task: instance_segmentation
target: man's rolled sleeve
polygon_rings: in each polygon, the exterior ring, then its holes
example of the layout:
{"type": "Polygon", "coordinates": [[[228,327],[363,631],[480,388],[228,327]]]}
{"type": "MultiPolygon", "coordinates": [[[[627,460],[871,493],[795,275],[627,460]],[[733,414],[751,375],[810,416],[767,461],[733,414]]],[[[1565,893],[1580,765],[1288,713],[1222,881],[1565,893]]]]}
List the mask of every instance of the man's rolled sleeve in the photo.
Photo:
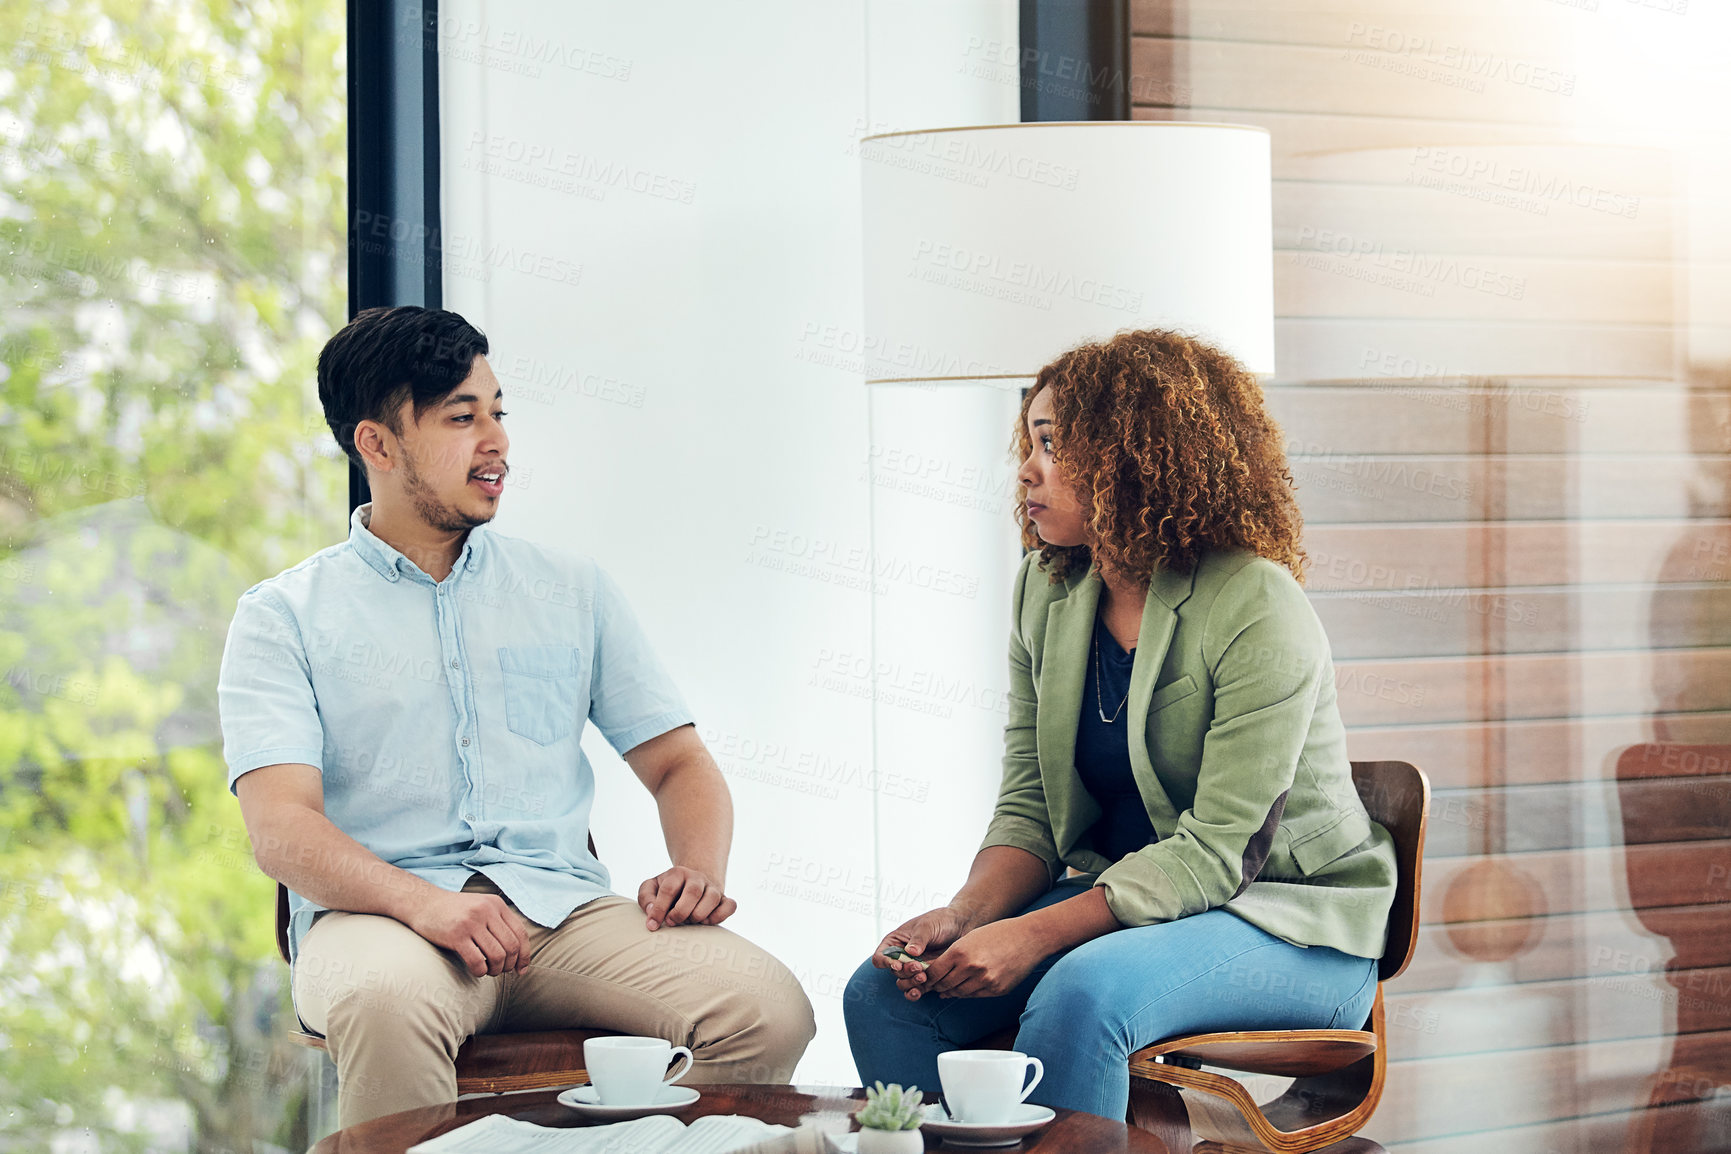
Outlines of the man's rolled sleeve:
{"type": "Polygon", "coordinates": [[[241,597],[227,639],[218,680],[218,703],[230,791],[246,772],[273,764],[299,763],[323,770],[324,732],[312,684],[308,657],[300,632],[287,613],[256,590],[241,597]]]}
{"type": "Polygon", "coordinates": [[[623,755],[641,743],[694,720],[680,692],[656,656],[637,619],[617,585],[598,565],[596,569],[595,646],[592,665],[590,718],[616,752],[623,755]]]}

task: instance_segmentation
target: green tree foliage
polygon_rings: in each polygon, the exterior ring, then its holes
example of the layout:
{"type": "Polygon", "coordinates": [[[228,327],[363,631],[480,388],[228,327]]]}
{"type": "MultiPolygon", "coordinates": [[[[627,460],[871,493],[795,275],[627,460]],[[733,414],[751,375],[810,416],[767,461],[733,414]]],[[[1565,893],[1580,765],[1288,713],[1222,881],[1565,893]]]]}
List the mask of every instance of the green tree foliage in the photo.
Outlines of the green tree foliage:
{"type": "Polygon", "coordinates": [[[341,537],[344,473],[318,412],[312,372],[320,344],[344,320],[344,7],[333,0],[232,4],[208,0],[44,0],[0,6],[0,612],[0,1083],[0,1150],[46,1149],[55,1134],[88,1129],[103,1150],[161,1148],[152,1133],[191,1128],[198,1151],[305,1145],[306,1053],[286,1043],[286,975],[271,940],[272,884],[257,871],[225,777],[216,720],[215,675],[235,597],[249,585],[341,537]]]}

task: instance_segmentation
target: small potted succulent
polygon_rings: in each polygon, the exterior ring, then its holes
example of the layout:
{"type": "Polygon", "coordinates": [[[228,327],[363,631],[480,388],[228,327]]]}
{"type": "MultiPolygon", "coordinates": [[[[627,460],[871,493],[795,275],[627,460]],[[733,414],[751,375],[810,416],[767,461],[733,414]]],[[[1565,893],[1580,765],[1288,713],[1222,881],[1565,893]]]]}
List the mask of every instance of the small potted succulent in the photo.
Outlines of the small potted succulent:
{"type": "Polygon", "coordinates": [[[905,1092],[899,1084],[893,1083],[886,1087],[881,1081],[866,1090],[866,1104],[856,1113],[859,1124],[858,1154],[918,1154],[925,1149],[919,1127],[923,1119],[922,1108],[923,1096],[916,1087],[909,1087],[905,1092]]]}

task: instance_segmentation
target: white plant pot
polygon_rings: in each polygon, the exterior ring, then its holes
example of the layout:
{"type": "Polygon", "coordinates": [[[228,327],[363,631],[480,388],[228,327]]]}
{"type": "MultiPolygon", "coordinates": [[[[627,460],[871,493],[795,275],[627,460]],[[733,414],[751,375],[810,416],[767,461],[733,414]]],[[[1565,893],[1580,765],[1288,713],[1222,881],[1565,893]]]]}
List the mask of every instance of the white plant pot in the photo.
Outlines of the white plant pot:
{"type": "Polygon", "coordinates": [[[926,1146],[919,1129],[893,1131],[861,1127],[857,1147],[858,1154],[922,1154],[926,1146]]]}

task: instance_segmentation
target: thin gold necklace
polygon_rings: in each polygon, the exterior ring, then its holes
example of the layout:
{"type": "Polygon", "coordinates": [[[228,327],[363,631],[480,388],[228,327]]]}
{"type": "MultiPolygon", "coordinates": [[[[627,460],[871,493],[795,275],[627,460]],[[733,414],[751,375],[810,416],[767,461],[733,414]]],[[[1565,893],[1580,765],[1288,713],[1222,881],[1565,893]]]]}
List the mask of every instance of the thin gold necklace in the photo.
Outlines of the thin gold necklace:
{"type": "Polygon", "coordinates": [[[1098,636],[1096,631],[1093,640],[1093,653],[1096,670],[1096,689],[1097,707],[1101,722],[1108,724],[1114,724],[1123,711],[1127,702],[1128,690],[1111,718],[1105,716],[1101,694],[1101,683],[1103,679],[1103,673],[1099,653],[1098,636]]]}

